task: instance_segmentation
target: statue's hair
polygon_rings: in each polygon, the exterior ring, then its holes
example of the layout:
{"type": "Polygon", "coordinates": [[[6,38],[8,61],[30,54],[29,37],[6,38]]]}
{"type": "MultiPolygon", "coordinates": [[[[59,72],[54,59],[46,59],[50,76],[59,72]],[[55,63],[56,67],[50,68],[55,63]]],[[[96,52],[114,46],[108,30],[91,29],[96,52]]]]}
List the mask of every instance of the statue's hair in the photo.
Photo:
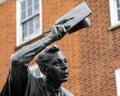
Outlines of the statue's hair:
{"type": "Polygon", "coordinates": [[[52,45],[54,46],[47,46],[49,47],[45,48],[45,52],[48,53],[54,53],[60,50],[58,46],[56,45],[52,45]]]}
{"type": "Polygon", "coordinates": [[[44,49],[44,50],[39,53],[36,59],[37,64],[39,64],[47,61],[48,57],[47,59],[47,55],[50,55],[59,51],[61,49],[56,45],[52,45],[54,46],[49,46],[44,49]]]}

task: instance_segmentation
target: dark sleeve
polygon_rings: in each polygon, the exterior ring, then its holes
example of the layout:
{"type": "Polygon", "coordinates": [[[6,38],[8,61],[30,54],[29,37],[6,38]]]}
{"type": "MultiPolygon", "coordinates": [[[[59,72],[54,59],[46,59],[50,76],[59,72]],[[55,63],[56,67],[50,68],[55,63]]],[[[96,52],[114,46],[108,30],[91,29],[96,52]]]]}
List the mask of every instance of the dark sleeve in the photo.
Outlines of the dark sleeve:
{"type": "Polygon", "coordinates": [[[3,89],[1,93],[1,96],[24,96],[27,86],[29,76],[27,75],[29,74],[28,67],[29,62],[40,52],[48,45],[52,43],[54,40],[50,37],[49,36],[44,38],[43,39],[36,42],[32,44],[25,46],[17,52],[11,56],[10,63],[10,70],[8,78],[3,89]]]}
{"type": "Polygon", "coordinates": [[[7,80],[1,93],[1,96],[24,96],[28,80],[28,74],[27,67],[23,66],[18,66],[17,64],[13,64],[11,69],[10,70],[7,80]]]}
{"type": "Polygon", "coordinates": [[[9,78],[7,78],[7,80],[4,86],[2,92],[1,90],[0,96],[12,96],[11,93],[10,89],[10,85],[9,78]]]}
{"type": "Polygon", "coordinates": [[[32,44],[28,46],[23,47],[21,50],[16,53],[12,55],[11,54],[10,63],[10,69],[8,77],[3,89],[1,93],[1,96],[24,96],[25,92],[27,88],[27,85],[29,78],[28,74],[29,76],[28,66],[29,62],[33,59],[36,54],[44,49],[46,46],[39,41],[40,42],[38,42],[35,44],[34,45],[32,44]]]}

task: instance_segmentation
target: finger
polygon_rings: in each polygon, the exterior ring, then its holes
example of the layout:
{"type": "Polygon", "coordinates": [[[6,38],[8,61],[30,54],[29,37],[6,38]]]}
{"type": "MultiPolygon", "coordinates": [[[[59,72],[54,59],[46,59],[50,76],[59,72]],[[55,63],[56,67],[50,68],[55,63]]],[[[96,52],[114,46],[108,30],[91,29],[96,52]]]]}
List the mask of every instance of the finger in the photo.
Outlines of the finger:
{"type": "Polygon", "coordinates": [[[56,25],[54,25],[51,31],[57,35],[58,35],[58,31],[57,30],[56,25]]]}
{"type": "Polygon", "coordinates": [[[60,32],[66,32],[67,31],[64,25],[62,24],[60,25],[56,25],[57,30],[60,32]]]}
{"type": "Polygon", "coordinates": [[[65,37],[63,36],[66,34],[66,30],[64,25],[63,24],[61,25],[56,25],[56,27],[58,31],[58,33],[59,35],[58,34],[59,38],[65,37]]]}

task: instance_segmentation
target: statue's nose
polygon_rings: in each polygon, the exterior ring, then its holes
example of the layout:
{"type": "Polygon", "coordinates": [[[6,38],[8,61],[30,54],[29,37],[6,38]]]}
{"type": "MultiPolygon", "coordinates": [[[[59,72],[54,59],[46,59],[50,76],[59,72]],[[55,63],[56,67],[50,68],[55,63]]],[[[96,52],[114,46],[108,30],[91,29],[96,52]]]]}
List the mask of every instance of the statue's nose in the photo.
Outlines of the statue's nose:
{"type": "Polygon", "coordinates": [[[66,68],[67,70],[68,66],[66,63],[63,63],[61,67],[61,69],[65,70],[66,68]]]}

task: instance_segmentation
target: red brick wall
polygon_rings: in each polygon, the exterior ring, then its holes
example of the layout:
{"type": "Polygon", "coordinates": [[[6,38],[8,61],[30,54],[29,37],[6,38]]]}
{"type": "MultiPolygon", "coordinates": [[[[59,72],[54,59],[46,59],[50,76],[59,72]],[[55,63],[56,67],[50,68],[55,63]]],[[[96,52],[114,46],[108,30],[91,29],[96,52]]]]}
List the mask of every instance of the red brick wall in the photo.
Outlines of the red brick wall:
{"type": "MultiPolygon", "coordinates": [[[[91,27],[90,27],[85,31],[81,31],[79,35],[80,37],[80,78],[80,85],[81,95],[79,96],[116,96],[115,79],[114,71],[115,69],[115,64],[116,60],[119,60],[120,55],[119,54],[120,49],[119,48],[119,37],[120,33],[118,30],[120,29],[116,29],[116,33],[115,31],[108,31],[108,29],[110,26],[110,21],[109,4],[108,0],[101,0],[103,1],[97,0],[87,0],[93,12],[93,13],[90,19],[91,19],[91,27]]],[[[120,62],[116,62],[118,63],[120,62]]]]}
{"type": "Polygon", "coordinates": [[[15,36],[16,32],[16,28],[15,28],[16,23],[15,18],[16,20],[16,11],[15,4],[14,0],[10,0],[10,1],[0,4],[0,89],[1,91],[3,84],[4,86],[5,80],[6,80],[9,69],[9,59],[10,55],[14,52],[14,47],[16,42],[15,38],[16,38],[15,36]]]}
{"type": "MultiPolygon", "coordinates": [[[[90,17],[91,22],[91,26],[89,28],[83,29],[77,32],[70,35],[66,35],[62,40],[54,43],[59,45],[64,53],[68,59],[69,67],[69,78],[68,82],[64,83],[63,86],[64,86],[77,96],[116,96],[115,79],[114,71],[115,69],[120,67],[119,61],[120,59],[120,54],[119,56],[120,50],[119,48],[120,44],[120,36],[119,28],[116,29],[111,31],[107,31],[110,26],[109,4],[108,0],[85,0],[86,1],[93,12],[93,13],[90,17]]],[[[9,67],[9,58],[10,54],[14,52],[15,40],[15,8],[15,4],[14,0],[5,3],[1,5],[0,6],[0,22],[2,22],[0,25],[1,32],[0,33],[0,86],[0,90],[1,90],[4,82],[5,82],[7,75],[9,67]]],[[[43,30],[49,28],[53,25],[55,20],[64,14],[75,6],[82,2],[83,0],[43,0],[42,4],[43,10],[42,9],[43,21],[43,30]]]]}

